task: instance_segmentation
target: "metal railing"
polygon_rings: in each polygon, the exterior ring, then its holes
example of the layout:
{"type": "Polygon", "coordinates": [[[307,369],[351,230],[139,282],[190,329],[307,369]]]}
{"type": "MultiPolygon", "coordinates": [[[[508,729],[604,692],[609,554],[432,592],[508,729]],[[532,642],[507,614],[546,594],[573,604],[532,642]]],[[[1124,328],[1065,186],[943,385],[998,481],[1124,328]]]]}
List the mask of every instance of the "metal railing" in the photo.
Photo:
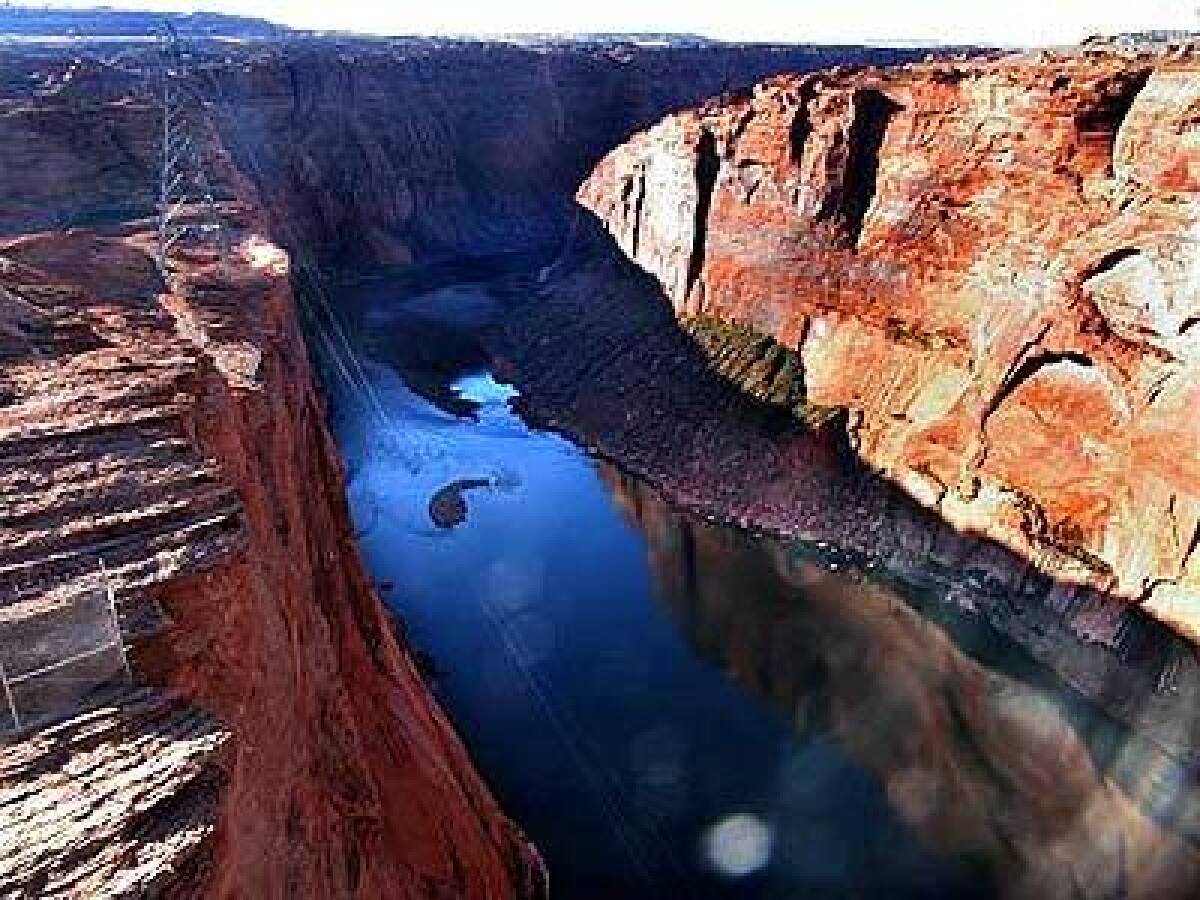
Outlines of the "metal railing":
{"type": "Polygon", "coordinates": [[[34,596],[0,607],[0,685],[4,702],[0,709],[0,730],[18,730],[47,722],[84,706],[98,691],[130,684],[131,674],[119,620],[112,582],[101,561],[98,570],[34,596]]]}

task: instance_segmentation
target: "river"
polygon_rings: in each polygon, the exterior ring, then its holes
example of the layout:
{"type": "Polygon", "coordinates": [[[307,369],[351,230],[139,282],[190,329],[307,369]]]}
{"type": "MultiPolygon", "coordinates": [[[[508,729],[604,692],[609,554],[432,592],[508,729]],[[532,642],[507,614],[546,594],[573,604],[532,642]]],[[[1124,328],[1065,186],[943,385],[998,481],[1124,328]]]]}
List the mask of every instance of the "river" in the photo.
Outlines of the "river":
{"type": "Polygon", "coordinates": [[[345,327],[367,386],[329,379],[336,437],[348,465],[352,513],[370,569],[422,658],[436,692],[501,803],[546,855],[555,898],[1070,897],[1162,896],[1163,871],[1179,886],[1195,875],[1194,840],[1179,823],[1191,801],[1179,766],[1067,689],[979,623],[924,616],[900,590],[820,549],[763,538],[689,516],[644,483],[559,436],[528,426],[511,408],[515,389],[495,379],[471,335],[500,313],[499,303],[473,270],[457,281],[443,269],[436,278],[370,282],[345,294],[345,327]]]}

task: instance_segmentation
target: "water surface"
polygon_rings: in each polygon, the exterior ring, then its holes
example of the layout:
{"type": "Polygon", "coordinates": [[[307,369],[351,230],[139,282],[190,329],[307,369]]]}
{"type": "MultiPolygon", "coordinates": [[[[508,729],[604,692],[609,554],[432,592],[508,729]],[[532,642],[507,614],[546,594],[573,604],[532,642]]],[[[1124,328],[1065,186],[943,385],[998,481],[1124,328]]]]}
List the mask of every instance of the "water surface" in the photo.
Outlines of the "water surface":
{"type": "Polygon", "coordinates": [[[840,570],[823,554],[691,519],[637,479],[591,457],[562,437],[529,428],[509,407],[515,390],[492,377],[464,335],[499,313],[485,286],[468,283],[433,288],[376,286],[359,301],[352,335],[370,390],[334,392],[337,438],[349,465],[352,510],[372,572],[383,583],[415,646],[432,656],[436,689],[490,786],[547,857],[555,898],[1162,896],[1147,890],[1189,885],[1196,865],[1191,841],[1164,824],[1182,792],[1180,769],[1064,688],[982,626],[969,626],[971,649],[868,573],[840,570]],[[1109,774],[1118,767],[1152,785],[1136,801],[1109,774]],[[417,396],[405,376],[440,403],[417,396]]]}

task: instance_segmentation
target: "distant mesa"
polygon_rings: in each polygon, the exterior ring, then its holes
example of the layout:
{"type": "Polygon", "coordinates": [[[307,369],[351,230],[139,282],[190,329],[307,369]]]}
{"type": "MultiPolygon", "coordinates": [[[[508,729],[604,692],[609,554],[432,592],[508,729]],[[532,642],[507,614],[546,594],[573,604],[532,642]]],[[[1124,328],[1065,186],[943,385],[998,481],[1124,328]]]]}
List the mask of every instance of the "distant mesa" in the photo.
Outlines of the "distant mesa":
{"type": "Polygon", "coordinates": [[[264,19],[208,12],[174,13],[106,8],[68,9],[0,5],[0,37],[50,38],[59,37],[84,38],[142,38],[154,36],[165,21],[181,36],[187,38],[230,38],[246,40],[270,40],[284,35],[289,30],[264,19]]]}

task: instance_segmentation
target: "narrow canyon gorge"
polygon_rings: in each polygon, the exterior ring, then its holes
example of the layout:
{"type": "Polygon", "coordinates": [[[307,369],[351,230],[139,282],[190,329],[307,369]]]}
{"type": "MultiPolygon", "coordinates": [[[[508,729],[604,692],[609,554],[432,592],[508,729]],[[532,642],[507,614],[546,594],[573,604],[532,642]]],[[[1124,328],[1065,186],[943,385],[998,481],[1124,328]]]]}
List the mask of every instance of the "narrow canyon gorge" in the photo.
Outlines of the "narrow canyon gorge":
{"type": "Polygon", "coordinates": [[[2,750],[0,894],[4,896],[540,897],[547,879],[537,852],[498,808],[431,696],[362,565],[345,502],[344,476],[300,330],[302,316],[326,316],[323,267],[424,262],[463,255],[556,247],[568,228],[574,188],[601,153],[666,112],[774,72],[868,58],[889,62],[911,54],[850,48],[556,48],[540,51],[488,44],[402,45],[329,40],[245,49],[206,46],[191,63],[184,88],[202,95],[205,115],[196,133],[219,210],[222,246],[185,242],[166,282],[155,267],[161,110],[156,51],[78,55],[62,51],[0,50],[0,283],[4,328],[3,408],[5,641],[42,622],[49,632],[105,566],[137,683],[76,718],[24,734],[2,750]]]}
{"type": "MultiPolygon", "coordinates": [[[[826,760],[878,808],[877,854],[805,888],[931,896],[1189,898],[1200,884],[1200,805],[1194,792],[1200,637],[1200,144],[1200,57],[1192,49],[1106,45],[1032,54],[766,45],[372,40],[333,36],[190,44],[165,76],[157,49],[0,46],[0,654],[30,634],[55,636],[102,573],[130,662],[121,684],[72,713],[0,736],[0,897],[480,898],[729,896],[687,871],[665,824],[630,815],[612,762],[595,760],[538,669],[565,625],[545,611],[518,641],[504,627],[525,574],[500,565],[454,573],[436,614],[453,621],[476,573],[488,583],[482,614],[609,821],[568,824],[574,795],[546,781],[523,792],[543,736],[485,729],[502,678],[478,657],[480,697],[466,690],[476,648],[424,650],[438,635],[419,607],[420,579],[395,561],[405,540],[433,559],[471,526],[517,529],[486,498],[528,490],[530,458],[580,494],[575,542],[594,529],[649,570],[619,592],[661,600],[644,633],[695,649],[694,692],[754,698],[746,755],[819,731],[826,760]],[[212,196],[177,210],[190,232],[162,266],[158,214],[163,187],[163,88],[196,100],[190,140],[212,196]],[[645,884],[579,888],[599,862],[555,839],[611,831],[645,884]],[[455,443],[484,445],[509,468],[430,475],[407,457],[453,458],[455,443]],[[395,526],[397,481],[419,485],[428,522],[395,526]],[[980,647],[1007,647],[1002,667],[980,647]],[[397,447],[385,466],[369,450],[397,447]]],[[[668,808],[677,737],[647,728],[647,797],[668,808]]],[[[779,819],[773,852],[798,870],[821,844],[779,819]]],[[[547,591],[581,603],[589,596],[540,560],[547,591]]]]}

